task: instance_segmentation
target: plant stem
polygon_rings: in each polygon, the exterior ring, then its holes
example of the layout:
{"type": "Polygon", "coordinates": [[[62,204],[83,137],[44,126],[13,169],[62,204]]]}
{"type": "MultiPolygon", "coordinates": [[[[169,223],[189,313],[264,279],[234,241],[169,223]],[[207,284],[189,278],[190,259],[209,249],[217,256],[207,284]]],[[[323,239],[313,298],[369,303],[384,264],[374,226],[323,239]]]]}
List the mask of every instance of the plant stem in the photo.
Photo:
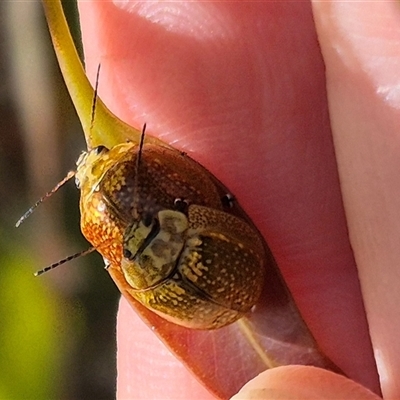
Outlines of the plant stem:
{"type": "Polygon", "coordinates": [[[92,125],[92,108],[94,97],[94,90],[87,77],[73,41],[62,7],[61,0],[42,0],[53,44],[64,79],[82,125],[84,131],[87,144],[89,149],[99,145],[104,145],[109,148],[128,139],[139,144],[140,136],[140,131],[129,126],[114,115],[104,104],[98,97],[96,103],[96,111],[94,120],[92,125]]]}

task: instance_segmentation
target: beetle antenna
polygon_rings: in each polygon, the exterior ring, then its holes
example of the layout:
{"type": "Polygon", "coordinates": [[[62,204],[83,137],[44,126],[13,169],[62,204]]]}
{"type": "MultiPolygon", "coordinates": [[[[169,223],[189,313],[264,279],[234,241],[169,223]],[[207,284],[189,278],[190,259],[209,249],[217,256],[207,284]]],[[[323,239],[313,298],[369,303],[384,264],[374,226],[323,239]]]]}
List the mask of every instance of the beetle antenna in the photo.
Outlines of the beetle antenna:
{"type": "Polygon", "coordinates": [[[101,66],[100,62],[97,69],[94,94],[92,105],[91,118],[90,131],[92,131],[94,123],[95,116],[96,106],[98,95],[99,78],[101,66]]]}
{"type": "Polygon", "coordinates": [[[46,267],[45,268],[34,273],[34,276],[39,276],[55,268],[68,262],[72,260],[86,255],[91,253],[97,249],[94,247],[90,247],[90,248],[69,256],[61,260],[46,267]]]}
{"type": "MultiPolygon", "coordinates": [[[[76,173],[76,171],[70,171],[65,178],[58,183],[52,190],[48,192],[37,201],[33,206],[29,208],[23,216],[17,221],[15,226],[18,227],[31,215],[36,208],[38,206],[45,200],[52,195],[62,186],[73,177],[76,173]]],[[[101,66],[100,62],[97,69],[95,86],[94,95],[92,104],[91,117],[91,121],[90,130],[94,129],[93,128],[95,116],[96,106],[98,95],[99,78],[101,66]]]]}
{"type": "Polygon", "coordinates": [[[134,218],[137,219],[139,218],[138,214],[139,200],[138,190],[139,182],[139,172],[141,161],[144,142],[146,127],[146,122],[143,126],[140,139],[138,154],[136,160],[136,165],[135,167],[136,171],[134,179],[134,187],[133,206],[134,218]]]}
{"type": "Polygon", "coordinates": [[[18,227],[31,215],[36,208],[38,206],[48,198],[50,197],[61,187],[73,177],[75,176],[76,172],[77,171],[70,171],[65,178],[62,179],[53,189],[48,192],[43,196],[32,206],[31,206],[17,222],[15,226],[18,227]]]}

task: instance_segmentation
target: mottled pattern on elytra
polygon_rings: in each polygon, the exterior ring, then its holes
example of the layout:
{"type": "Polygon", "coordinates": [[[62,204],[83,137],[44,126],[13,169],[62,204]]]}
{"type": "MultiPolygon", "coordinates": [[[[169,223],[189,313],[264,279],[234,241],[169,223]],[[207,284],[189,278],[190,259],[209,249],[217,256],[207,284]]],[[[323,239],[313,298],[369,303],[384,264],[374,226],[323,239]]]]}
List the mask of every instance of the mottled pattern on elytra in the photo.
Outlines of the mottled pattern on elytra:
{"type": "MultiPolygon", "coordinates": [[[[136,168],[137,145],[125,143],[114,147],[107,152],[89,152],[78,166],[78,179],[81,186],[81,224],[84,235],[101,254],[116,268],[125,273],[118,281],[131,295],[145,306],[169,320],[185,326],[200,329],[214,329],[230,323],[239,318],[254,305],[261,291],[264,278],[264,247],[258,233],[241,219],[223,211],[220,195],[210,174],[182,153],[159,146],[145,144],[143,150],[138,179],[135,179],[136,168]],[[184,245],[174,268],[167,267],[168,276],[149,280],[157,283],[149,288],[147,279],[143,279],[146,263],[139,265],[133,262],[127,264],[122,255],[124,246],[131,246],[130,235],[138,215],[142,225],[148,216],[159,218],[159,210],[173,210],[188,219],[189,228],[182,231],[184,245]],[[139,271],[146,289],[136,290],[127,285],[139,271]],[[180,199],[188,206],[181,211],[176,210],[175,199],[180,199]]],[[[159,272],[163,270],[162,257],[158,257],[159,272]]],[[[154,255],[163,253],[155,246],[152,250],[154,255]]],[[[169,233],[166,227],[160,230],[160,234],[169,233]]],[[[152,240],[161,240],[162,236],[158,235],[152,240]]]]}
{"type": "Polygon", "coordinates": [[[207,235],[199,234],[200,245],[196,247],[186,247],[178,267],[183,277],[195,285],[214,302],[228,308],[242,312],[248,311],[260,295],[263,281],[261,280],[257,286],[256,281],[263,277],[256,265],[262,265],[260,261],[251,249],[245,249],[231,238],[217,233],[209,233],[207,235]],[[253,290],[247,290],[250,286],[253,290]]]}
{"type": "Polygon", "coordinates": [[[159,286],[144,292],[131,292],[132,295],[148,307],[172,321],[176,323],[180,323],[184,322],[185,326],[199,328],[200,324],[208,329],[215,329],[223,326],[236,320],[242,316],[240,312],[223,307],[213,302],[208,298],[200,295],[196,288],[187,285],[181,277],[177,276],[176,279],[169,279],[159,286]]]}
{"type": "Polygon", "coordinates": [[[139,179],[135,180],[136,170],[136,152],[131,155],[111,168],[105,175],[100,184],[100,190],[119,217],[129,222],[134,215],[134,206],[139,214],[146,214],[155,215],[160,209],[174,209],[174,203],[177,198],[183,199],[189,204],[198,204],[213,208],[222,209],[222,204],[215,187],[211,180],[206,176],[200,175],[193,167],[186,156],[177,154],[162,148],[162,155],[159,149],[146,144],[143,149],[139,171],[139,179]],[[135,203],[134,196],[138,192],[138,198],[135,203]]]}
{"type": "Polygon", "coordinates": [[[122,247],[124,227],[121,226],[120,222],[105,206],[103,196],[98,192],[94,192],[83,202],[81,198],[81,228],[82,232],[86,238],[96,249],[99,253],[113,264],[118,266],[121,262],[122,254],[122,247]]]}

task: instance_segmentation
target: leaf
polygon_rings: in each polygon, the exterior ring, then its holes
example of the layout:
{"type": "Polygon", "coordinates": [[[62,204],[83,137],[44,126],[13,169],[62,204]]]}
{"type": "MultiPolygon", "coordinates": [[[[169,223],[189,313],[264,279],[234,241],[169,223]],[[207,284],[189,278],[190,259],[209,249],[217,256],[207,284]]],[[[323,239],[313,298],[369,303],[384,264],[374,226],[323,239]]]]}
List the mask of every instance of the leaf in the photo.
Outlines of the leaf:
{"type": "MultiPolygon", "coordinates": [[[[281,277],[273,257],[269,254],[266,278],[262,299],[248,316],[231,325],[221,329],[209,331],[196,331],[181,327],[166,321],[141,305],[128,292],[129,288],[118,265],[111,265],[109,269],[110,274],[122,293],[134,308],[179,359],[180,358],[211,391],[221,398],[231,397],[249,380],[266,369],[281,365],[294,364],[313,365],[338,371],[337,367],[321,353],[299,313],[281,277]],[[230,377],[226,381],[222,376],[230,377]]],[[[57,55],[64,78],[82,123],[89,149],[100,144],[110,147],[128,140],[139,143],[140,131],[127,125],[112,114],[98,98],[93,124],[91,120],[94,91],[85,74],[68,30],[60,2],[53,0],[43,0],[47,19],[57,55]]],[[[216,185],[222,193],[226,193],[226,188],[215,178],[216,185]]],[[[150,138],[151,142],[164,146],[170,147],[156,138],[150,138]]],[[[243,218],[248,218],[239,207],[235,212],[243,218]]]]}
{"type": "Polygon", "coordinates": [[[298,311],[279,274],[275,263],[272,258],[268,264],[267,276],[261,299],[250,314],[233,324],[217,330],[205,331],[196,331],[170,323],[148,310],[131,297],[119,267],[113,266],[108,269],[120,290],[134,308],[179,359],[186,364],[211,392],[221,398],[231,398],[243,385],[263,371],[276,366],[294,364],[311,365],[340,372],[338,368],[320,352],[298,311]]]}

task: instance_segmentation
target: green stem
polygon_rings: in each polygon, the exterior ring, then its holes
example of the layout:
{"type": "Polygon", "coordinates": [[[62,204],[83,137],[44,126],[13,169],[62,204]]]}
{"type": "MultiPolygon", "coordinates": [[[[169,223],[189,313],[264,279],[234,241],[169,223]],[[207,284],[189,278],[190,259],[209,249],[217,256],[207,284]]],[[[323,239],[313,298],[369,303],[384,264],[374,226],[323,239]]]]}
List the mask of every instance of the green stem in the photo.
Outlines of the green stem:
{"type": "Polygon", "coordinates": [[[42,0],[51,36],[60,67],[69,92],[76,109],[84,131],[87,143],[89,149],[98,145],[104,145],[109,148],[128,139],[139,144],[140,136],[140,131],[129,126],[114,115],[104,104],[99,98],[97,98],[95,119],[92,126],[92,107],[94,96],[94,90],[87,77],[75,47],[62,7],[60,0],[42,0]]]}

